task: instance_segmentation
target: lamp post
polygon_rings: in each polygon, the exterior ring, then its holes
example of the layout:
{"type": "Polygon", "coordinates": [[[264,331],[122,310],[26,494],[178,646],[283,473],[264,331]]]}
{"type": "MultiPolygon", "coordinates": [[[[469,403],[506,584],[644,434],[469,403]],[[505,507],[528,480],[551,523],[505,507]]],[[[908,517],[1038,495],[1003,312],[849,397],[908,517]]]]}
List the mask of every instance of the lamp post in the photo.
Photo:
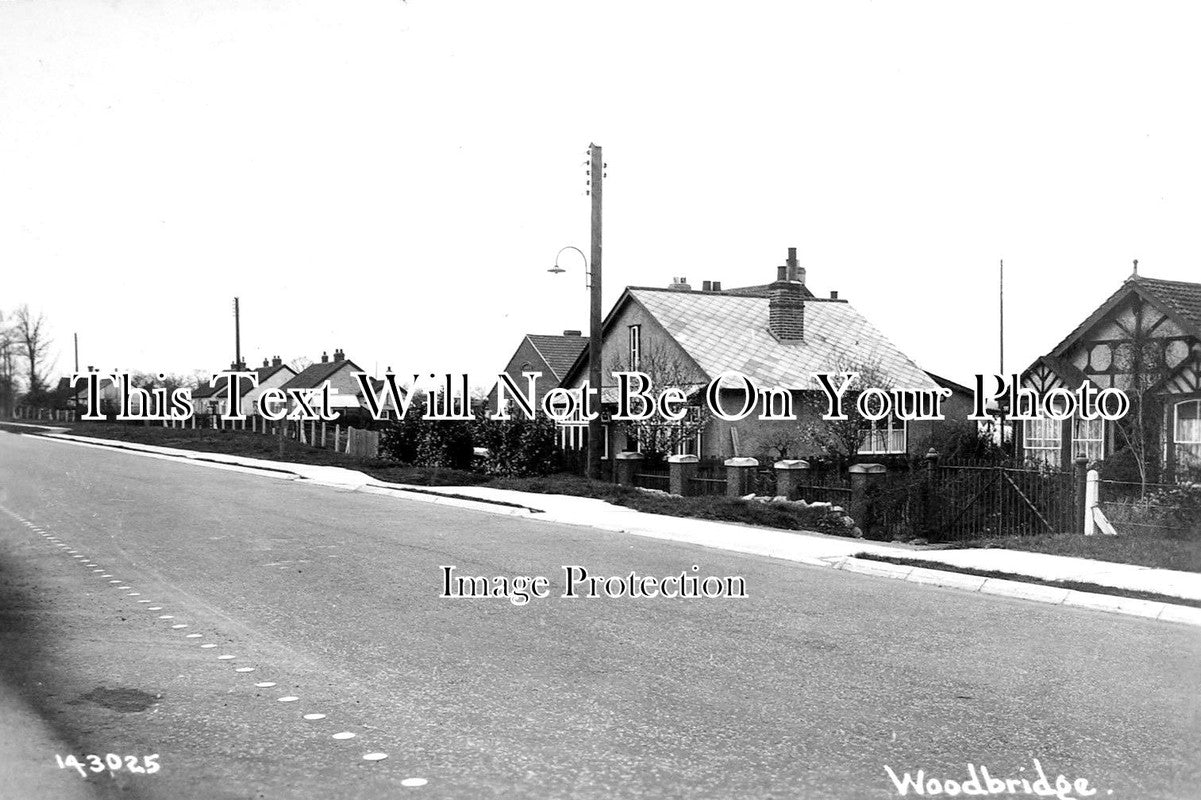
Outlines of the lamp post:
{"type": "Polygon", "coordinates": [[[590,291],[589,369],[588,387],[590,392],[596,392],[595,418],[588,420],[587,473],[590,478],[598,481],[601,477],[601,463],[603,451],[603,427],[600,419],[602,375],[601,370],[602,272],[602,187],[605,165],[602,158],[602,149],[599,145],[591,144],[588,152],[591,157],[589,175],[589,193],[591,197],[591,260],[578,248],[571,246],[563,247],[556,256],[555,263],[549,272],[559,274],[565,271],[558,264],[559,257],[566,250],[574,250],[584,259],[586,284],[590,291]]]}

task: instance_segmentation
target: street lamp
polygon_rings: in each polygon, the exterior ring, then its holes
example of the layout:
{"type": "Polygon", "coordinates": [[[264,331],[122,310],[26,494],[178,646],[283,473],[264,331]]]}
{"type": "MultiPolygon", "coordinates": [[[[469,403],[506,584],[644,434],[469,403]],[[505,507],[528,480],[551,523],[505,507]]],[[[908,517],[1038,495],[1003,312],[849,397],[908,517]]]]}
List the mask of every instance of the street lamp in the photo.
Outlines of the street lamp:
{"type": "Polygon", "coordinates": [[[566,271],[559,265],[558,261],[563,252],[570,249],[580,254],[584,261],[586,286],[590,291],[589,390],[595,392],[596,402],[596,416],[588,421],[587,473],[590,478],[598,481],[601,477],[601,459],[603,452],[603,429],[599,412],[602,405],[601,346],[602,287],[601,274],[602,251],[601,244],[602,220],[601,214],[602,186],[605,165],[602,158],[602,147],[591,143],[588,152],[591,157],[589,176],[589,193],[591,197],[591,260],[575,246],[564,246],[556,256],[554,266],[547,271],[553,274],[561,274],[566,271]]]}

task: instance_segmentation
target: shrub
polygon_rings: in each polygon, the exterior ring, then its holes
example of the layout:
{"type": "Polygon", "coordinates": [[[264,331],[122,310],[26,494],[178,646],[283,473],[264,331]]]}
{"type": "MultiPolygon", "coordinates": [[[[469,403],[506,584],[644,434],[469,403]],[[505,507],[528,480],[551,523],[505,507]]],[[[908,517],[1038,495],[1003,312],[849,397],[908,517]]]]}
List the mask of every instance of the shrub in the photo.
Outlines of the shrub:
{"type": "Polygon", "coordinates": [[[481,463],[482,470],[489,475],[513,477],[540,476],[556,471],[561,467],[560,451],[556,445],[556,428],[554,423],[545,416],[537,416],[533,419],[515,418],[507,420],[479,419],[473,425],[473,438],[476,446],[484,448],[488,451],[481,463]]]}

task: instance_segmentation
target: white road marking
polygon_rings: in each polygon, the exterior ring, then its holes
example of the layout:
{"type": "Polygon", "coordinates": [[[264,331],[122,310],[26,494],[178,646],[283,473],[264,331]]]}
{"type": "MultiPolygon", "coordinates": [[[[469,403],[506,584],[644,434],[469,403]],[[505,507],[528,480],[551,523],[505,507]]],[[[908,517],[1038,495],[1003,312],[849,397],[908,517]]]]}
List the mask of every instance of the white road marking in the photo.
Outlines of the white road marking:
{"type": "Polygon", "coordinates": [[[277,702],[294,702],[300,699],[296,696],[284,696],[277,698],[277,702]]]}
{"type": "Polygon", "coordinates": [[[268,688],[273,687],[277,685],[275,682],[265,681],[263,682],[259,682],[255,684],[256,687],[261,688],[268,688]]]}
{"type": "Polygon", "coordinates": [[[377,761],[385,759],[388,757],[386,753],[378,752],[371,753],[363,754],[362,759],[368,761],[377,761]]]}
{"type": "Polygon", "coordinates": [[[177,624],[171,625],[172,629],[181,629],[186,628],[189,626],[187,624],[183,624],[181,623],[182,624],[177,624]]]}
{"type": "Polygon", "coordinates": [[[357,735],[349,731],[344,731],[332,735],[332,738],[339,740],[345,740],[353,738],[357,735]]]}
{"type": "Polygon", "coordinates": [[[230,654],[224,654],[217,656],[218,660],[231,660],[235,659],[235,656],[230,654]]]}
{"type": "Polygon", "coordinates": [[[253,667],[249,667],[243,666],[245,667],[239,667],[235,669],[235,672],[244,673],[252,672],[256,669],[253,667]]]}
{"type": "Polygon", "coordinates": [[[402,786],[409,787],[418,787],[426,785],[428,781],[422,778],[406,778],[400,782],[402,786]]]}
{"type": "Polygon", "coordinates": [[[202,648],[215,648],[217,645],[214,643],[206,643],[199,646],[202,648]]]}
{"type": "Polygon", "coordinates": [[[320,713],[311,713],[303,715],[303,719],[308,720],[318,720],[325,719],[327,715],[320,713]]]}

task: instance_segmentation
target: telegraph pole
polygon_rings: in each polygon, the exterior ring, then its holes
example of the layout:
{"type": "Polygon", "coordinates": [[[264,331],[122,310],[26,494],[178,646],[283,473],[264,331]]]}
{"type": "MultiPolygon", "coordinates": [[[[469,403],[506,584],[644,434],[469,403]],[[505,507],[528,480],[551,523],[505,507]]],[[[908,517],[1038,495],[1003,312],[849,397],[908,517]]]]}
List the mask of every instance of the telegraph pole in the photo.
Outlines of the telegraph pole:
{"type": "Polygon", "coordinates": [[[595,480],[601,479],[601,463],[603,452],[603,425],[599,415],[603,406],[601,364],[602,334],[602,195],[605,164],[602,157],[602,148],[594,143],[589,146],[590,156],[591,236],[589,378],[589,388],[596,393],[595,417],[588,422],[588,440],[587,465],[589,477],[595,480]]]}
{"type": "Polygon", "coordinates": [[[243,368],[240,348],[240,313],[239,298],[235,296],[234,301],[235,337],[235,368],[239,370],[243,368]]]}

